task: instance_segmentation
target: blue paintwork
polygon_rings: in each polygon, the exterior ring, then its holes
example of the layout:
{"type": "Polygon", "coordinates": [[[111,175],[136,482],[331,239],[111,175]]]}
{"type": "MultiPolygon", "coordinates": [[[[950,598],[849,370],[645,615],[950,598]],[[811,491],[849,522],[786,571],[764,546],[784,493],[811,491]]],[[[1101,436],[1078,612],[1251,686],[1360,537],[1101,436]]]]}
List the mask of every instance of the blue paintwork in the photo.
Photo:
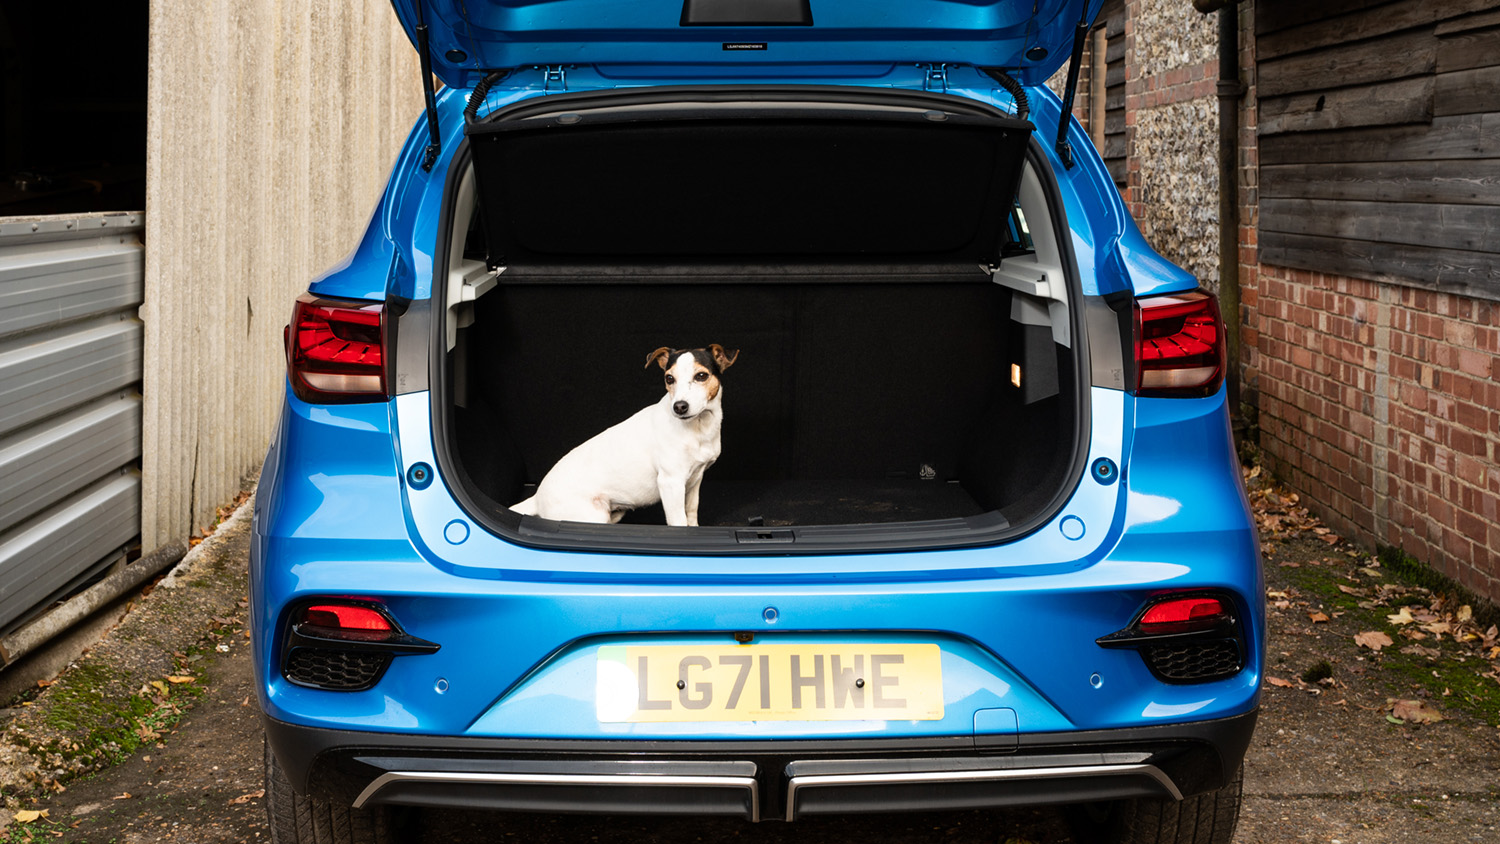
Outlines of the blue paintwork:
{"type": "MultiPolygon", "coordinates": [[[[551,65],[727,65],[732,67],[870,63],[955,63],[1018,69],[1016,75],[1027,85],[1041,84],[1068,59],[1078,21],[1097,17],[1102,0],[814,0],[812,26],[765,26],[759,27],[679,26],[684,0],[423,0],[434,73],[449,87],[470,88],[490,69],[551,65]],[[725,50],[724,43],[765,43],[765,50],[725,50]],[[1036,47],[1046,51],[1041,58],[1027,58],[1036,47]]],[[[415,47],[416,0],[392,0],[392,5],[415,47]]]]}
{"type": "MultiPolygon", "coordinates": [[[[1225,393],[1202,399],[1138,399],[1125,392],[1093,387],[1088,461],[1106,456],[1120,467],[1117,483],[1084,478],[1049,525],[1004,546],[890,554],[700,558],[570,553],[512,545],[475,524],[455,501],[444,478],[415,490],[402,479],[416,461],[435,467],[428,393],[412,393],[384,403],[316,406],[287,393],[278,431],[263,469],[252,537],[252,615],[258,695],[266,712],[278,720],[310,726],[454,736],[730,738],[953,735],[973,732],[975,712],[1010,709],[1021,733],[1181,723],[1241,714],[1258,706],[1264,631],[1259,553],[1231,442],[1225,393]],[[723,641],[735,630],[753,630],[769,641],[862,641],[918,634],[943,646],[947,713],[940,722],[601,725],[594,716],[594,653],[600,643],[723,641]],[[380,599],[411,634],[442,644],[437,654],[399,657],[376,688],[351,694],[293,687],[274,674],[277,621],[288,602],[315,594],[380,599]],[[1230,590],[1257,646],[1245,671],[1229,680],[1173,687],[1152,679],[1136,652],[1098,648],[1094,639],[1125,626],[1146,598],[1164,590],[1202,587],[1230,590]],[[1082,537],[1064,535],[1064,519],[1081,521],[1082,537]],[[768,605],[780,611],[774,623],[764,620],[768,605]]],[[[320,296],[429,298],[441,196],[469,91],[450,87],[436,97],[443,152],[430,174],[418,165],[427,137],[426,117],[419,117],[357,249],[311,286],[320,296]]],[[[1061,105],[1045,87],[1031,87],[1032,116],[1058,181],[1085,293],[1161,293],[1194,288],[1197,281],[1155,254],[1137,232],[1092,145],[1075,123],[1068,130],[1079,164],[1064,170],[1051,149],[1061,105]]],[[[800,68],[573,67],[568,74],[569,90],[724,80],[921,88],[925,75],[914,66],[865,64],[800,68]]],[[[948,92],[1010,109],[1010,96],[973,68],[953,68],[948,92]]],[[[526,69],[494,87],[484,110],[543,94],[542,74],[526,69]]],[[[455,5],[439,2],[439,18],[455,5]]]]}

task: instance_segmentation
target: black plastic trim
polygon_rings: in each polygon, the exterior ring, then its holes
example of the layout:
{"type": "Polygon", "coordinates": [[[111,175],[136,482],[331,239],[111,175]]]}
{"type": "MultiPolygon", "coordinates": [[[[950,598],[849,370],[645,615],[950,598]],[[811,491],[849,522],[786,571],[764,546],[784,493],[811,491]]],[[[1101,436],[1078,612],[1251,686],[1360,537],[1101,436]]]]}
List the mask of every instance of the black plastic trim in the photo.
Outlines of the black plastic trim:
{"type": "Polygon", "coordinates": [[[680,26],[813,26],[813,20],[809,0],[684,0],[680,21],[680,26]]]}
{"type": "Polygon", "coordinates": [[[388,657],[384,664],[362,685],[325,690],[344,692],[361,691],[375,686],[389,669],[390,657],[433,653],[441,649],[439,644],[409,635],[381,604],[369,601],[353,600],[335,596],[322,596],[295,601],[284,609],[279,624],[281,644],[279,651],[278,669],[284,679],[293,684],[307,688],[324,689],[324,687],[302,681],[286,672],[293,653],[305,649],[329,651],[379,653],[388,657]],[[334,603],[367,608],[379,613],[392,627],[392,635],[380,640],[366,640],[338,637],[322,634],[323,628],[301,624],[294,621],[301,609],[320,603],[334,603]]]}
{"type": "Polygon", "coordinates": [[[1247,664],[1248,645],[1240,619],[1241,613],[1238,602],[1233,593],[1222,590],[1190,590],[1157,595],[1143,604],[1126,627],[1096,639],[1096,644],[1105,648],[1125,648],[1138,650],[1146,666],[1157,680],[1174,685],[1187,685],[1221,680],[1243,671],[1247,664]],[[1234,642],[1238,655],[1238,667],[1232,672],[1191,679],[1172,677],[1161,672],[1146,650],[1155,645],[1210,643],[1219,641],[1234,642]],[[1197,628],[1186,626],[1182,629],[1156,632],[1145,632],[1140,629],[1140,621],[1153,606],[1168,601],[1194,597],[1217,598],[1229,611],[1228,615],[1207,627],[1197,628]]]}
{"type": "MultiPolygon", "coordinates": [[[[1022,734],[1017,754],[989,754],[976,747],[973,735],[930,738],[741,741],[582,740],[510,739],[375,733],[304,727],[265,717],[267,739],[296,791],[351,803],[381,776],[393,771],[580,773],[616,775],[650,772],[688,776],[743,776],[752,764],[759,784],[762,817],[775,817],[785,813],[784,797],[790,777],[845,772],[959,771],[1140,764],[1160,770],[1184,797],[1218,788],[1230,782],[1246,754],[1259,711],[1252,710],[1241,715],[1201,722],[1063,733],[1022,734]]],[[[1107,798],[1087,777],[1029,793],[1027,802],[1066,802],[1107,798]]],[[[1104,788],[1120,787],[1123,778],[1116,776],[1104,788]]],[[[926,803],[902,808],[937,808],[940,804],[926,803]]],[[[483,797],[470,795],[476,807],[486,805],[483,797]]],[[[1005,799],[991,794],[985,800],[1005,799]]]]}

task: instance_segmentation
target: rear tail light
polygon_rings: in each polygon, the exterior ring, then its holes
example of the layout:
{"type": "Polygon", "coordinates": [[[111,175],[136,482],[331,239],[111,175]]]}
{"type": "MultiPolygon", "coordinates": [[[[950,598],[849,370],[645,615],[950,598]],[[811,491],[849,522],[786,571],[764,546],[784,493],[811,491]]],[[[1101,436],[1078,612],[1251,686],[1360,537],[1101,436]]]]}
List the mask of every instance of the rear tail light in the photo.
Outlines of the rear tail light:
{"type": "Polygon", "coordinates": [[[289,612],[283,639],[281,668],[284,678],[297,685],[332,691],[359,691],[375,686],[397,656],[433,653],[439,649],[438,644],[409,636],[382,605],[364,601],[337,599],[309,602],[289,612]]]}
{"type": "Polygon", "coordinates": [[[294,392],[300,399],[312,403],[340,403],[378,401],[387,398],[386,386],[385,311],[383,303],[328,299],[305,294],[298,298],[285,336],[289,381],[294,392]]]}
{"type": "Polygon", "coordinates": [[[1217,393],[1224,376],[1225,332],[1215,297],[1200,291],[1137,300],[1135,314],[1137,395],[1157,397],[1203,397],[1217,393]]]}

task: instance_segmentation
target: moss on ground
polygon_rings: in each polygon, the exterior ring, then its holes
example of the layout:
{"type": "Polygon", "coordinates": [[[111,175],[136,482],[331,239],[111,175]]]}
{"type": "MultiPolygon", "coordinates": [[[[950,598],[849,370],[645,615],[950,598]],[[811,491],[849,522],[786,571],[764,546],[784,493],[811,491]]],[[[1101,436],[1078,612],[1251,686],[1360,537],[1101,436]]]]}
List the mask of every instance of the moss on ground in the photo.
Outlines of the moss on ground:
{"type": "Polygon", "coordinates": [[[1398,624],[1389,619],[1406,607],[1409,613],[1438,603],[1450,607],[1468,606],[1473,617],[1466,629],[1485,629],[1488,619],[1481,613],[1494,612],[1494,608],[1457,589],[1443,577],[1407,557],[1400,565],[1388,566],[1380,560],[1362,554],[1356,557],[1284,569],[1285,577],[1306,600],[1362,631],[1378,631],[1389,635],[1394,643],[1377,652],[1361,648],[1359,654],[1381,670],[1365,676],[1382,684],[1393,697],[1411,698],[1414,691],[1445,708],[1463,711],[1493,726],[1500,726],[1500,682],[1496,663],[1471,643],[1456,642],[1452,634],[1424,633],[1416,623],[1398,624]]]}

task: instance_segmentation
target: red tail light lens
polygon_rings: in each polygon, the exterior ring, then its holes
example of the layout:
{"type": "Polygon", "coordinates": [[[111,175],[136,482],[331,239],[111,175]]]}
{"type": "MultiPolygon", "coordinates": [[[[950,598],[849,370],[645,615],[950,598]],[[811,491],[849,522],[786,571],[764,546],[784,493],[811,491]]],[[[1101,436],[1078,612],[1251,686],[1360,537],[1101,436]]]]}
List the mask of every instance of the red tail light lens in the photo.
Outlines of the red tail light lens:
{"type": "Polygon", "coordinates": [[[1162,601],[1153,605],[1143,614],[1138,623],[1140,630],[1145,633],[1168,630],[1177,631],[1212,627],[1228,617],[1228,611],[1220,599],[1212,597],[1185,597],[1162,601]]]}
{"type": "Polygon", "coordinates": [[[304,401],[315,403],[344,403],[382,400],[386,399],[384,304],[380,303],[327,299],[305,294],[297,299],[286,337],[289,381],[295,394],[304,401]]]}
{"type": "Polygon", "coordinates": [[[1143,396],[1168,397],[1203,397],[1216,393],[1223,381],[1225,362],[1224,328],[1215,297],[1202,292],[1193,292],[1138,300],[1136,304],[1136,332],[1137,394],[1143,396]]]}

